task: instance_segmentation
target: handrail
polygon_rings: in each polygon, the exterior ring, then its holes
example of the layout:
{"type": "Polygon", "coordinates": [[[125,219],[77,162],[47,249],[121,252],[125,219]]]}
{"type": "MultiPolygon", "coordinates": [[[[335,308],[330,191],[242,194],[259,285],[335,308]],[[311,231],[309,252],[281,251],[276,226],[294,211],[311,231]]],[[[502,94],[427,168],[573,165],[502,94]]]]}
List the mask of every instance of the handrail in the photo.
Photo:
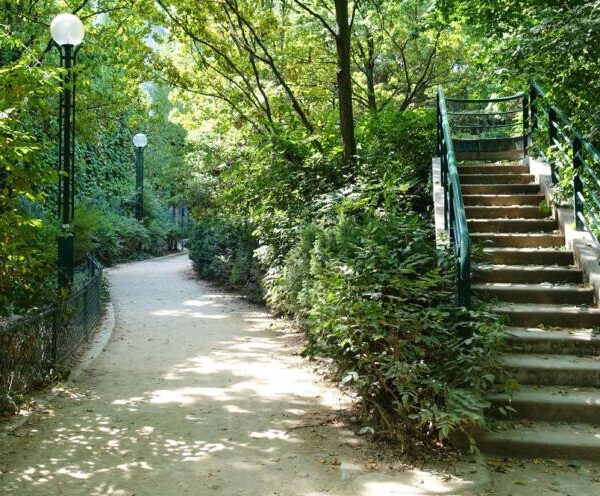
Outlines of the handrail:
{"type": "Polygon", "coordinates": [[[452,98],[448,98],[445,100],[449,102],[462,103],[491,103],[502,102],[520,99],[524,98],[524,93],[519,93],[514,95],[503,97],[492,98],[482,99],[470,99],[452,98]]]}
{"type": "Polygon", "coordinates": [[[437,102],[438,118],[438,150],[441,162],[442,174],[442,181],[444,189],[444,217],[445,227],[448,231],[450,240],[453,247],[457,263],[456,300],[458,305],[470,308],[471,304],[471,247],[467,222],[453,144],[443,88],[439,85],[437,102]]]}
{"type": "Polygon", "coordinates": [[[537,82],[533,81],[530,86],[530,103],[528,108],[531,139],[537,136],[532,132],[537,129],[539,121],[547,123],[547,139],[550,149],[558,150],[563,158],[548,158],[539,145],[540,153],[550,162],[552,183],[556,184],[561,179],[569,179],[573,205],[576,229],[580,231],[587,230],[600,247],[599,237],[600,231],[597,220],[600,215],[600,189],[599,178],[593,169],[600,170],[600,153],[593,144],[589,142],[564,112],[549,98],[547,94],[537,82]],[[542,121],[540,111],[544,113],[542,121]],[[587,181],[590,177],[594,181],[587,181]]]}
{"type": "Polygon", "coordinates": [[[534,81],[531,85],[533,92],[538,96],[546,100],[551,108],[552,107],[557,116],[566,127],[570,129],[573,136],[581,140],[584,147],[596,160],[600,161],[600,153],[589,141],[585,139],[583,135],[574,125],[564,112],[551,100],[547,97],[546,92],[542,89],[538,83],[534,81]]]}

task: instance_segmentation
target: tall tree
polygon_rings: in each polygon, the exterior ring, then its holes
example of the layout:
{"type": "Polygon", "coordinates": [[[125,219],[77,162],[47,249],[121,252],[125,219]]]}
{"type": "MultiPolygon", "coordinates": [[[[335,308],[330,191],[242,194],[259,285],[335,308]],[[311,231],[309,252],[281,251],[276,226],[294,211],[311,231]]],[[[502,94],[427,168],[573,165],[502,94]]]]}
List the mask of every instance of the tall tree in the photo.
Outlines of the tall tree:
{"type": "Polygon", "coordinates": [[[350,17],[348,0],[335,0],[335,27],[327,20],[327,15],[332,13],[326,8],[327,13],[321,13],[316,8],[301,0],[295,0],[296,5],[319,21],[335,40],[337,59],[337,88],[340,128],[343,145],[344,162],[350,165],[355,161],[357,149],[354,124],[352,80],[351,61],[351,40],[352,22],[356,8],[355,3],[352,20],[350,17]]]}
{"type": "Polygon", "coordinates": [[[348,7],[348,0],[335,0],[335,5],[337,29],[335,36],[337,55],[338,73],[337,77],[339,97],[340,125],[342,138],[344,146],[344,157],[347,163],[354,162],[356,155],[356,141],[354,129],[354,122],[352,102],[353,98],[352,87],[351,58],[351,28],[348,7]]]}

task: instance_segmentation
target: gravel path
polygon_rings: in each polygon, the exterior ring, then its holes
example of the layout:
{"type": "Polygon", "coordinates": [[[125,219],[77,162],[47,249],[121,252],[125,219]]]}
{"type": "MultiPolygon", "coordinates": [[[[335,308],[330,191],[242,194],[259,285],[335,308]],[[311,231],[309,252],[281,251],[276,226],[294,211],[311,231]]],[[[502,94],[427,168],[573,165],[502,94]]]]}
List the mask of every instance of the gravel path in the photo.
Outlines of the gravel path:
{"type": "Polygon", "coordinates": [[[477,463],[432,464],[419,470],[402,464],[336,422],[338,410],[348,408],[348,400],[326,382],[307,361],[298,356],[303,338],[264,310],[195,279],[186,254],[120,266],[107,271],[116,312],[116,329],[105,351],[76,380],[61,387],[57,395],[26,422],[8,435],[0,435],[0,495],[169,496],[173,495],[230,496],[385,496],[422,495],[535,496],[540,490],[566,496],[598,495],[600,477],[596,465],[563,461],[490,460],[477,463]]]}
{"type": "Polygon", "coordinates": [[[337,411],[348,407],[348,400],[324,381],[308,362],[298,356],[303,338],[262,309],[195,279],[186,254],[119,266],[107,271],[116,312],[116,328],[104,352],[77,379],[58,388],[58,392],[22,425],[0,436],[0,495],[164,496],[187,495],[212,496],[394,496],[409,495],[534,496],[549,489],[554,495],[598,495],[598,468],[593,464],[506,460],[488,462],[432,465],[418,469],[403,464],[337,423],[337,411]]]}
{"type": "Polygon", "coordinates": [[[28,422],[0,440],[0,494],[81,495],[323,495],[340,495],[352,492],[354,462],[361,441],[350,432],[329,422],[347,401],[331,388],[297,355],[301,338],[261,309],[194,279],[188,256],[182,255],[120,266],[107,271],[116,312],[116,330],[104,353],[74,382],[64,386],[56,397],[28,422]]]}

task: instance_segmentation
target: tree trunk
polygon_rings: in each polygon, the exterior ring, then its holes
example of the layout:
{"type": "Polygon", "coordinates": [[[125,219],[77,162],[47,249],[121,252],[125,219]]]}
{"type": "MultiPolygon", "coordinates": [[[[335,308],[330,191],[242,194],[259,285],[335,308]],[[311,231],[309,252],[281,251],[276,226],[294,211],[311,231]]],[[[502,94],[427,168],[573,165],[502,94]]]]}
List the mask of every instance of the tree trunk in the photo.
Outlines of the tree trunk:
{"type": "Polygon", "coordinates": [[[338,98],[340,117],[340,126],[344,152],[344,160],[349,165],[354,163],[356,156],[356,143],[354,129],[354,124],[352,102],[352,86],[350,62],[351,60],[351,37],[349,21],[348,4],[348,0],[335,0],[335,6],[337,26],[336,42],[338,71],[337,75],[338,89],[338,98]]]}
{"type": "Polygon", "coordinates": [[[367,44],[368,50],[367,59],[365,62],[365,73],[367,84],[367,89],[368,107],[370,111],[377,111],[377,103],[375,93],[375,46],[372,33],[367,33],[367,44]]]}

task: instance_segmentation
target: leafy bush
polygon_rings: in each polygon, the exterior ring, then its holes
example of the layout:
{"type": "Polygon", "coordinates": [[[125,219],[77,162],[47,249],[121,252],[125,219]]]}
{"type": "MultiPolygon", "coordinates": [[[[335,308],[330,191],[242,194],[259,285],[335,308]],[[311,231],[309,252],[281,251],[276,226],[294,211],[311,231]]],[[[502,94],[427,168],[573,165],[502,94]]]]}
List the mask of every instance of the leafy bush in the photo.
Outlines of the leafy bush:
{"type": "Polygon", "coordinates": [[[263,273],[254,254],[256,242],[245,229],[233,225],[216,217],[215,219],[207,219],[196,224],[191,231],[189,243],[190,257],[197,272],[201,277],[219,282],[232,289],[238,289],[245,293],[250,301],[262,302],[262,289],[260,283],[263,273]]]}
{"type": "Polygon", "coordinates": [[[306,156],[290,146],[266,146],[247,157],[232,157],[227,166],[211,177],[216,178],[210,205],[195,208],[205,216],[191,234],[190,254],[199,275],[257,295],[263,287],[266,300],[273,310],[294,317],[307,328],[309,340],[307,355],[331,357],[340,379],[358,390],[364,422],[379,433],[398,438],[406,449],[421,440],[439,442],[457,431],[469,432],[470,427],[484,424],[485,393],[501,374],[496,361],[502,340],[501,327],[494,316],[482,310],[469,312],[454,305],[454,265],[449,254],[437,252],[431,218],[430,167],[435,135],[435,115],[430,108],[401,113],[388,110],[364,117],[358,132],[362,148],[353,174],[345,176],[338,160],[323,155],[306,156]],[[467,330],[474,334],[466,343],[457,336],[467,330]],[[207,215],[211,208],[218,210],[218,218],[207,215]]]}
{"type": "Polygon", "coordinates": [[[436,139],[436,118],[434,110],[429,108],[420,108],[409,112],[385,111],[370,115],[361,126],[360,134],[364,149],[362,156],[361,176],[368,182],[385,184],[388,189],[392,187],[404,194],[406,207],[421,213],[429,211],[432,207],[431,189],[429,183],[431,163],[436,139]]]}
{"type": "Polygon", "coordinates": [[[267,279],[268,300],[276,308],[304,318],[308,327],[309,343],[306,354],[332,357],[343,383],[352,383],[360,395],[363,418],[384,435],[397,437],[406,449],[416,444],[417,440],[444,440],[454,431],[468,432],[473,425],[484,425],[483,410],[489,405],[483,396],[499,375],[496,359],[501,342],[500,326],[492,315],[480,311],[468,312],[453,305],[453,277],[450,256],[437,253],[430,224],[418,215],[397,210],[388,212],[370,208],[360,213],[339,212],[332,223],[309,225],[302,234],[300,243],[290,253],[283,268],[267,279]],[[472,331],[474,337],[465,343],[456,336],[466,329],[472,331]]]}
{"type": "Polygon", "coordinates": [[[8,229],[0,235],[0,316],[23,313],[35,307],[43,306],[48,303],[49,295],[54,294],[53,288],[56,276],[57,243],[56,238],[58,232],[55,226],[44,224],[41,219],[30,219],[27,223],[23,223],[18,229],[8,229]]]}
{"type": "MultiPolygon", "coordinates": [[[[139,222],[127,212],[117,207],[109,205],[105,202],[94,200],[80,203],[77,208],[74,223],[76,250],[76,263],[82,263],[87,252],[93,253],[103,264],[108,265],[123,261],[161,255],[166,252],[169,240],[174,234],[177,228],[164,214],[156,200],[148,201],[148,208],[144,208],[145,216],[143,221],[139,222]]],[[[144,199],[152,199],[152,195],[147,194],[144,199]]]]}

